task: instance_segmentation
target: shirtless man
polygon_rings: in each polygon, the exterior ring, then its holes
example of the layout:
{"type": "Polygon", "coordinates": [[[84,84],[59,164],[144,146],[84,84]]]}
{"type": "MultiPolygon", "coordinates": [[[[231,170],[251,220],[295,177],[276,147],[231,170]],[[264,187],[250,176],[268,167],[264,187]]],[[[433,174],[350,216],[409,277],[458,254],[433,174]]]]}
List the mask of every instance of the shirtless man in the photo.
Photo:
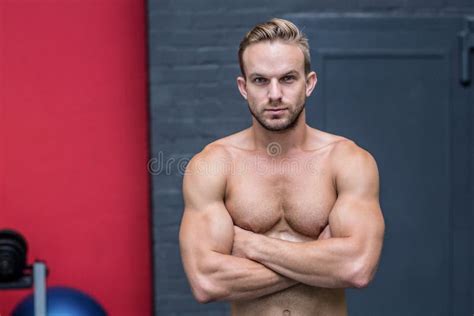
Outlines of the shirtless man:
{"type": "Polygon", "coordinates": [[[384,222],[379,203],[379,183],[376,163],[370,154],[350,140],[312,128],[305,121],[305,100],[312,93],[317,81],[316,73],[310,70],[310,60],[307,39],[291,22],[279,19],[274,19],[259,25],[248,33],[240,45],[239,56],[242,74],[237,80],[239,91],[246,100],[253,118],[252,127],[209,144],[191,160],[187,167],[183,185],[185,208],[180,231],[180,246],[184,267],[195,298],[202,303],[223,300],[231,302],[232,315],[285,316],[323,315],[328,316],[347,315],[344,288],[364,288],[373,279],[381,253],[384,231],[384,222]]]}

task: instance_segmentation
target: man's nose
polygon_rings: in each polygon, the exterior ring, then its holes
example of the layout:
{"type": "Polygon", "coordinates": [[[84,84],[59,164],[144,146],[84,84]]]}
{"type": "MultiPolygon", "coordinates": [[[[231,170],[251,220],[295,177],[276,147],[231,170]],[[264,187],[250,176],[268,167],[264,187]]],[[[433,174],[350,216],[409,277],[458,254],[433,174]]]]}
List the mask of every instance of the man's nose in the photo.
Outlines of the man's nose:
{"type": "Polygon", "coordinates": [[[268,96],[271,101],[276,101],[281,100],[282,96],[282,92],[280,83],[276,80],[271,80],[269,87],[268,96]]]}

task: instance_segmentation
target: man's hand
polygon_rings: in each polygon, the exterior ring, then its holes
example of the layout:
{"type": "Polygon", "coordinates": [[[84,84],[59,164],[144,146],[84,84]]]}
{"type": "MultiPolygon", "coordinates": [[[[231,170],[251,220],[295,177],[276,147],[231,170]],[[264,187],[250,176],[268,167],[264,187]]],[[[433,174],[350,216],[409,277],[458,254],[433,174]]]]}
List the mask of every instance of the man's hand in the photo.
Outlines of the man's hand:
{"type": "Polygon", "coordinates": [[[254,238],[259,237],[255,233],[243,229],[239,227],[234,225],[234,238],[232,250],[232,255],[243,258],[248,258],[247,251],[251,249],[254,238]]]}
{"type": "Polygon", "coordinates": [[[328,224],[327,224],[318,237],[318,240],[322,240],[332,238],[330,229],[330,225],[328,224]]]}
{"type": "MultiPolygon", "coordinates": [[[[234,226],[234,238],[232,250],[231,255],[243,258],[250,259],[249,253],[253,250],[253,246],[256,242],[260,235],[247,230],[245,230],[235,225],[234,226]]],[[[327,224],[321,232],[317,239],[321,240],[332,238],[329,224],[327,224]]]]}

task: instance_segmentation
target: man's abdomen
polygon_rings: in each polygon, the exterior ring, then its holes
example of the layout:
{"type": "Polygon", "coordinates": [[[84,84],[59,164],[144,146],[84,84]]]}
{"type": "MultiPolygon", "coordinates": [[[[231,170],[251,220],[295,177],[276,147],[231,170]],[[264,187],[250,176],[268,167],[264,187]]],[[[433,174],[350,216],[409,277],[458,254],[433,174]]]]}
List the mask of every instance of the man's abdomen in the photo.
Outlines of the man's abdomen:
{"type": "Polygon", "coordinates": [[[347,310],[344,289],[332,289],[312,287],[300,284],[285,290],[259,298],[251,300],[234,302],[231,303],[232,316],[280,316],[347,316],[347,310]]]}

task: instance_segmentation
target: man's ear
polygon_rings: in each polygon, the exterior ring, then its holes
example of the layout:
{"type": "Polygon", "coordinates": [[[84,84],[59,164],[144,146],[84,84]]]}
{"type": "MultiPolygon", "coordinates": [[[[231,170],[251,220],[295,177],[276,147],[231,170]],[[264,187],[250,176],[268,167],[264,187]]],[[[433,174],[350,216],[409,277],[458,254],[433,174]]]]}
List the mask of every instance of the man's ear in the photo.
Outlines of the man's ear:
{"type": "Polygon", "coordinates": [[[313,71],[311,71],[306,77],[306,97],[309,97],[314,89],[316,85],[317,81],[317,76],[315,72],[313,71]]]}
{"type": "Polygon", "coordinates": [[[238,76],[237,79],[237,83],[240,94],[242,95],[245,100],[247,100],[246,82],[245,78],[241,76],[238,76]]]}

